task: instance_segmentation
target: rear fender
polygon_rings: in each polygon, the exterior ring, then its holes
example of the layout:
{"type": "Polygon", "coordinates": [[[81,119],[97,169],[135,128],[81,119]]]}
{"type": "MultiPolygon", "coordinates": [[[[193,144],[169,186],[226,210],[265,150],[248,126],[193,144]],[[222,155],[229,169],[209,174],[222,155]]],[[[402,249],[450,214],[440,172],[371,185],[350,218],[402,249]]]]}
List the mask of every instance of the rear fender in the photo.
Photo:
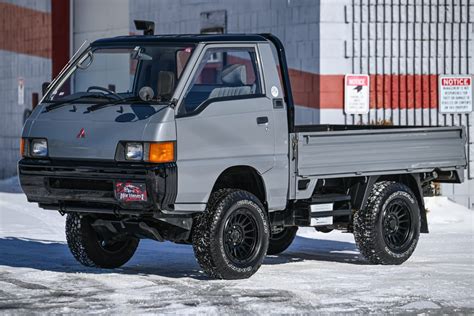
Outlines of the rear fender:
{"type": "Polygon", "coordinates": [[[369,196],[372,190],[375,183],[379,181],[386,180],[395,181],[406,185],[412,190],[416,197],[420,210],[421,214],[421,233],[429,233],[426,212],[421,185],[420,178],[419,174],[406,174],[404,175],[400,175],[382,176],[380,175],[367,177],[365,182],[357,186],[357,188],[351,192],[352,200],[352,204],[355,209],[360,209],[365,207],[369,196]]]}

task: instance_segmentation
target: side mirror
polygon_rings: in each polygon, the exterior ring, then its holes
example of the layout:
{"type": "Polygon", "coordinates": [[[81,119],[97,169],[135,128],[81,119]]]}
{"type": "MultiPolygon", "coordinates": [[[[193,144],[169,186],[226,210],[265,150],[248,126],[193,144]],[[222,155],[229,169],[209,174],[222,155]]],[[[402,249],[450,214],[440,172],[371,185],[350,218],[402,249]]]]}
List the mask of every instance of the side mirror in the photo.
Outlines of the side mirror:
{"type": "Polygon", "coordinates": [[[42,87],[42,96],[44,96],[50,84],[50,82],[43,82],[42,87]]]}
{"type": "Polygon", "coordinates": [[[147,86],[143,86],[139,91],[139,95],[140,99],[144,101],[148,101],[152,100],[154,96],[154,92],[153,89],[147,86]]]}

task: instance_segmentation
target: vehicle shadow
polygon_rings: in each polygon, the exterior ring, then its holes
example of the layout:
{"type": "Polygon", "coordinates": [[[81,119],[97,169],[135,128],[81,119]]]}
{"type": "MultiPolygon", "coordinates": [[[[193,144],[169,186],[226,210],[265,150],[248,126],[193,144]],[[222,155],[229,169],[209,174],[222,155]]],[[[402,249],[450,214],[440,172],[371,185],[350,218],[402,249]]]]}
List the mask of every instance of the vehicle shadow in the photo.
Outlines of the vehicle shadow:
{"type": "MultiPolygon", "coordinates": [[[[8,237],[0,238],[0,266],[20,268],[29,268],[57,272],[73,273],[77,272],[103,274],[112,273],[142,275],[156,275],[173,278],[180,278],[209,279],[202,271],[194,258],[192,247],[188,245],[179,245],[168,242],[162,243],[146,240],[142,241],[133,258],[124,266],[118,269],[110,270],[84,267],[74,260],[65,242],[49,241],[8,237]]],[[[346,242],[310,239],[298,236],[291,247],[285,252],[279,255],[269,256],[264,260],[264,265],[289,264],[287,263],[309,260],[325,261],[354,264],[366,264],[359,256],[353,243],[346,242]]]]}
{"type": "Polygon", "coordinates": [[[265,259],[264,264],[283,264],[292,262],[296,262],[308,260],[319,261],[343,263],[361,265],[368,264],[360,255],[356,245],[352,242],[348,242],[333,240],[307,238],[299,236],[297,236],[291,246],[284,252],[278,255],[269,256],[265,259]]]}

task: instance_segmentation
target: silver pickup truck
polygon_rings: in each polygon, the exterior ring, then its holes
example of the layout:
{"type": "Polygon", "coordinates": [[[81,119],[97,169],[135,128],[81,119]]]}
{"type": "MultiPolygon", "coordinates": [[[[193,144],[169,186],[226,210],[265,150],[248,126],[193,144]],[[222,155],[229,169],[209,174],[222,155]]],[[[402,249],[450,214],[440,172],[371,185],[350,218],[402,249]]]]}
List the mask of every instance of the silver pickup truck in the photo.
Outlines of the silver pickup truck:
{"type": "Polygon", "coordinates": [[[212,277],[227,279],[248,278],[257,271],[265,257],[283,252],[292,242],[299,226],[311,226],[322,233],[337,229],[353,233],[361,254],[372,264],[401,264],[411,256],[421,233],[429,232],[422,193],[433,181],[462,183],[466,161],[464,129],[457,127],[414,127],[325,125],[299,126],[294,123],[294,107],[284,48],[276,37],[268,34],[250,35],[222,35],[135,35],[96,40],[76,54],[57,78],[50,84],[44,97],[24,126],[21,149],[23,157],[19,163],[19,179],[29,201],[66,215],[66,237],[71,252],[80,263],[90,267],[115,268],[124,264],[133,256],[141,238],[192,244],[197,260],[204,271],[212,277]]]}

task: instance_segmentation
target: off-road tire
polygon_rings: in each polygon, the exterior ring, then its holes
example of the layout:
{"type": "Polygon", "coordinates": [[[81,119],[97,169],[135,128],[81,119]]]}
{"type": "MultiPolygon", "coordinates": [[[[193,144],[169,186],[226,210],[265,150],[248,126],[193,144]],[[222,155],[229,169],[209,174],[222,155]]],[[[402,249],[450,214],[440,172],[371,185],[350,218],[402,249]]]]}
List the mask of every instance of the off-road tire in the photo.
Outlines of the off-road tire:
{"type": "Polygon", "coordinates": [[[268,245],[267,255],[275,255],[284,252],[292,243],[295,238],[298,228],[296,225],[291,227],[286,227],[279,233],[275,234],[271,234],[269,241],[269,247],[268,245]]]}
{"type": "Polygon", "coordinates": [[[82,216],[76,213],[68,213],[66,219],[66,237],[67,243],[72,254],[76,260],[85,266],[90,267],[95,267],[113,269],[121,266],[128,262],[135,252],[139,243],[139,239],[131,236],[129,236],[115,245],[113,249],[108,249],[101,245],[101,241],[98,235],[91,225],[91,218],[87,216],[82,216]]]}
{"type": "Polygon", "coordinates": [[[213,278],[224,279],[241,279],[248,278],[254,274],[260,267],[265,257],[268,247],[270,231],[267,216],[264,208],[262,204],[256,196],[246,191],[231,189],[221,189],[212,194],[208,202],[206,210],[195,218],[192,233],[192,242],[195,256],[199,264],[206,274],[213,278]],[[228,234],[227,226],[237,214],[242,212],[251,219],[257,236],[254,240],[255,245],[250,254],[251,254],[246,262],[236,263],[227,250],[228,234]]]}
{"type": "Polygon", "coordinates": [[[357,211],[354,216],[354,235],[357,246],[363,257],[373,264],[396,265],[403,263],[411,256],[415,249],[420,235],[420,212],[417,200],[410,188],[403,184],[391,181],[382,181],[375,184],[370,194],[365,208],[357,211]],[[398,219],[394,220],[400,222],[398,226],[406,225],[408,232],[403,234],[404,237],[400,237],[400,247],[395,249],[390,240],[392,235],[386,231],[391,231],[398,225],[390,223],[391,217],[388,215],[397,207],[403,208],[406,214],[402,220],[398,219]],[[409,218],[408,224],[402,224],[402,221],[406,223],[407,218],[409,218]]]}

